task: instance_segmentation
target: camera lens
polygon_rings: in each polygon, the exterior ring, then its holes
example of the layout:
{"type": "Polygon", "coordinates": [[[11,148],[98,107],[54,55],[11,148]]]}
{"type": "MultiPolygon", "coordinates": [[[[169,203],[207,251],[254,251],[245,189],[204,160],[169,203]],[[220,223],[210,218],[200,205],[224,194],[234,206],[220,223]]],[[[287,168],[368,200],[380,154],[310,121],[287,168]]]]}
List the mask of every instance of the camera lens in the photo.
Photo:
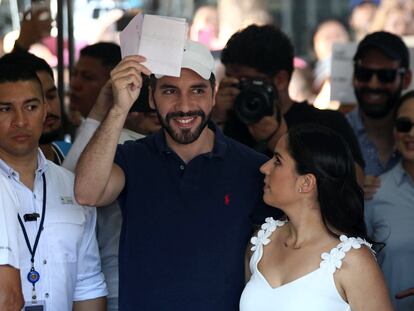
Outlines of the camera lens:
{"type": "Polygon", "coordinates": [[[275,95],[274,88],[269,84],[260,80],[242,80],[239,87],[241,91],[236,99],[235,106],[235,112],[238,117],[243,123],[248,124],[256,123],[261,120],[264,116],[273,114],[274,96],[275,95]]]}

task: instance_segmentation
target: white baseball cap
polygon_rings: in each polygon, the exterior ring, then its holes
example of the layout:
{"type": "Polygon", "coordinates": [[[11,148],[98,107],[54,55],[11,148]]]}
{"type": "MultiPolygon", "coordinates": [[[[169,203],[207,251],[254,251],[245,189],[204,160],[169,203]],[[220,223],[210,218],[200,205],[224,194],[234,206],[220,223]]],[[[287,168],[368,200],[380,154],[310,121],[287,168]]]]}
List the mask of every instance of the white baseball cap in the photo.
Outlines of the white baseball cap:
{"type": "MultiPolygon", "coordinates": [[[[207,80],[210,78],[211,74],[215,75],[215,64],[214,59],[211,53],[208,48],[204,45],[198,42],[190,40],[186,40],[184,47],[183,59],[182,60],[181,68],[187,68],[192,70],[198,74],[204,79],[207,80]]],[[[160,79],[164,75],[157,75],[156,73],[155,78],[160,79]]]]}

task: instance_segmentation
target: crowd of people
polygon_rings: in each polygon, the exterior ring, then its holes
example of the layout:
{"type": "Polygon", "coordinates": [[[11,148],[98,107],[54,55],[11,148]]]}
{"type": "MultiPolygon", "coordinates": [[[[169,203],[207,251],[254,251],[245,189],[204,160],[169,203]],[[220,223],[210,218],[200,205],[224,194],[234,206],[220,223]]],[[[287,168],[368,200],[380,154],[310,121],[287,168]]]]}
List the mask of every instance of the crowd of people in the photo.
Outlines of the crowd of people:
{"type": "MultiPolygon", "coordinates": [[[[214,17],[190,32],[195,37],[186,40],[179,77],[155,75],[145,66],[145,56],[137,55],[121,58],[120,46],[112,42],[97,42],[81,49],[71,78],[68,111],[62,111],[52,68],[48,62],[28,51],[33,39],[24,31],[33,31],[25,24],[12,52],[0,57],[0,310],[122,310],[337,310],[414,311],[413,243],[410,233],[414,224],[414,90],[410,90],[412,76],[409,50],[401,36],[411,34],[409,22],[401,33],[384,26],[375,29],[357,24],[353,14],[368,14],[374,20],[392,5],[389,0],[377,1],[351,1],[353,11],[350,22],[358,42],[353,59],[352,84],[357,101],[351,113],[319,109],[312,104],[316,96],[306,96],[299,101],[291,92],[298,63],[292,42],[282,29],[268,23],[246,25],[231,35],[223,46],[219,45],[216,10],[210,6],[200,12],[214,17]],[[63,127],[66,112],[70,112],[72,143],[62,140],[68,129],[63,127]]],[[[345,42],[351,39],[341,21],[329,18],[315,28],[314,49],[318,56],[315,84],[321,90],[331,73],[326,70],[333,42],[345,42]],[[332,26],[340,32],[340,36],[332,35],[332,26]]],[[[395,11],[409,12],[412,8],[400,1],[395,11]]]]}

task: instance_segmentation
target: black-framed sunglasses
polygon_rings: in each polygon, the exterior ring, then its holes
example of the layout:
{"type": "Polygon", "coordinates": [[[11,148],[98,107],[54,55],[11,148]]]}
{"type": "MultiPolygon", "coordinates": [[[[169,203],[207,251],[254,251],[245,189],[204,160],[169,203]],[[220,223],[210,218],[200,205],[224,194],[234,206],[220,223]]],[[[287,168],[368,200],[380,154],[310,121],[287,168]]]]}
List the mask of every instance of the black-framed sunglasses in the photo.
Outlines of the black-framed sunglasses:
{"type": "Polygon", "coordinates": [[[410,132],[413,126],[414,126],[414,122],[413,122],[407,117],[400,117],[396,119],[395,123],[395,127],[398,132],[402,133],[406,133],[410,132]]]}
{"type": "Polygon", "coordinates": [[[374,74],[377,76],[378,80],[382,83],[389,83],[394,82],[397,76],[397,75],[406,73],[405,72],[405,68],[389,69],[372,69],[359,65],[355,65],[354,68],[354,75],[357,80],[363,82],[369,82],[374,74]]]}

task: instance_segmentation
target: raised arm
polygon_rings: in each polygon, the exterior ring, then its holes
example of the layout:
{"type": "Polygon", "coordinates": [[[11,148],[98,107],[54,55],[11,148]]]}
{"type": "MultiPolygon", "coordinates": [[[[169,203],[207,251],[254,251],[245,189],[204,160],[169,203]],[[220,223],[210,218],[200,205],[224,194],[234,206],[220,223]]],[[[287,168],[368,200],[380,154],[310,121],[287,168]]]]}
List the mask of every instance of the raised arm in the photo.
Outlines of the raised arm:
{"type": "Polygon", "coordinates": [[[113,106],[109,109],[108,113],[82,153],[77,164],[75,172],[75,196],[78,203],[84,205],[99,206],[106,205],[114,201],[122,190],[125,183],[125,176],[121,168],[113,163],[115,155],[117,144],[129,110],[135,100],[138,98],[142,84],[141,72],[150,76],[150,72],[146,67],[141,64],[146,59],[141,56],[128,56],[119,63],[111,72],[111,80],[114,99],[113,106]]]}

